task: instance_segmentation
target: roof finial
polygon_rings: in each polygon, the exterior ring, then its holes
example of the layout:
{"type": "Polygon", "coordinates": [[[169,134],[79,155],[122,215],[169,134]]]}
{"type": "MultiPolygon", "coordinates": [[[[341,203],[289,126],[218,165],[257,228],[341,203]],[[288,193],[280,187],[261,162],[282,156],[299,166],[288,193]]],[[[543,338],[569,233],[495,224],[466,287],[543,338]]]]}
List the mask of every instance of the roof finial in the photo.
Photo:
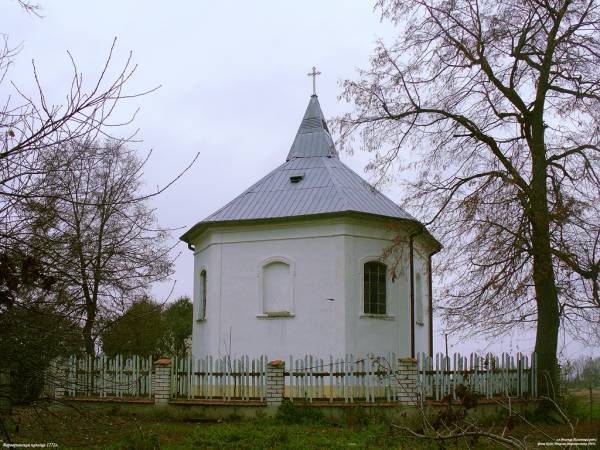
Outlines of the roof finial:
{"type": "Polygon", "coordinates": [[[319,71],[317,71],[316,67],[313,66],[312,68],[312,72],[307,74],[307,76],[312,76],[313,78],[313,95],[316,95],[316,76],[320,75],[322,73],[319,71]]]}

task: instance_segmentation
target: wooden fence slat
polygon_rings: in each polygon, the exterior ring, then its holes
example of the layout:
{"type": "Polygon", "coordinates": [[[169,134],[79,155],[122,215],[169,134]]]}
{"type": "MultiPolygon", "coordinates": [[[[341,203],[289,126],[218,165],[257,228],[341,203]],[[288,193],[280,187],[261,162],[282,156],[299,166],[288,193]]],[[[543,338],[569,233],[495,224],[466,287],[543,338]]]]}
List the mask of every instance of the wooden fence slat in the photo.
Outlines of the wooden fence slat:
{"type": "Polygon", "coordinates": [[[313,357],[311,354],[308,359],[308,368],[307,372],[308,378],[308,387],[309,391],[308,400],[310,402],[312,402],[313,398],[313,373],[312,375],[313,369],[313,357]]]}

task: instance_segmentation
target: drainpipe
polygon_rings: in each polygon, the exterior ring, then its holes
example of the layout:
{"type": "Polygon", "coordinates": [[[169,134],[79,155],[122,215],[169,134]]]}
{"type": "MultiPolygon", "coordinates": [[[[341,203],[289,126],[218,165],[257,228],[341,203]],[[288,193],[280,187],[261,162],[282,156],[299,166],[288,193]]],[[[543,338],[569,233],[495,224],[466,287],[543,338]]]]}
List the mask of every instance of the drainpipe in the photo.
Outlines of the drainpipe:
{"type": "Polygon", "coordinates": [[[190,243],[188,243],[187,246],[189,250],[194,251],[195,251],[195,246],[190,243]]]}

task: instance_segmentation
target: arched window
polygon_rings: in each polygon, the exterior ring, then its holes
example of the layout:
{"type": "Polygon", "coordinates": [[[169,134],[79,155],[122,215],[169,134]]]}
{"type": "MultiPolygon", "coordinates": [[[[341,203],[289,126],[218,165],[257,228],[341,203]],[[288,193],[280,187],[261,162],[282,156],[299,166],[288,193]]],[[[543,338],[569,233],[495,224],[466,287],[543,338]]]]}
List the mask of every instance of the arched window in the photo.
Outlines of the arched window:
{"type": "Polygon", "coordinates": [[[363,288],[364,302],[364,314],[386,314],[386,282],[387,266],[381,262],[371,261],[364,264],[364,284],[363,288]]]}
{"type": "Polygon", "coordinates": [[[262,271],[263,314],[283,313],[287,313],[291,312],[292,306],[291,290],[292,286],[290,265],[281,261],[273,261],[263,266],[262,271]]]}
{"type": "Polygon", "coordinates": [[[421,274],[417,273],[415,277],[415,288],[416,292],[415,305],[415,319],[417,324],[424,325],[423,296],[423,284],[421,274]]]}
{"type": "Polygon", "coordinates": [[[207,290],[207,274],[206,270],[202,270],[200,274],[199,280],[198,303],[198,320],[202,320],[206,319],[206,312],[207,290]]]}

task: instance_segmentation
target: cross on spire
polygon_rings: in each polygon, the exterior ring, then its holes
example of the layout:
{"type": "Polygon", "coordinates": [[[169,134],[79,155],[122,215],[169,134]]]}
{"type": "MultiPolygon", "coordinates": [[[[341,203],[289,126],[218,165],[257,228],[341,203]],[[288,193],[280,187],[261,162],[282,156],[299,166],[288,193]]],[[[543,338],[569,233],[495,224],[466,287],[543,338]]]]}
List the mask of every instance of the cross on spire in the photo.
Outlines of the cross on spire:
{"type": "Polygon", "coordinates": [[[312,68],[312,72],[308,73],[307,76],[312,76],[313,78],[313,95],[316,95],[316,77],[322,73],[319,71],[317,71],[316,67],[313,66],[312,68]]]}

